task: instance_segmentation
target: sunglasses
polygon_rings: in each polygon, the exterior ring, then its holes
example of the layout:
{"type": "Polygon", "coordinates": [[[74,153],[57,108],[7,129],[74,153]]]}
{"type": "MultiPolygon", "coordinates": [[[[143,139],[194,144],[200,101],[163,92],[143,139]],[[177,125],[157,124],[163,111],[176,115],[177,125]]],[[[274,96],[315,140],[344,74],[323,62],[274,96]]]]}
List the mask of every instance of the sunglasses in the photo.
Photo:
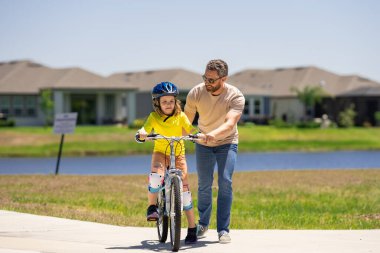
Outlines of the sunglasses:
{"type": "Polygon", "coordinates": [[[216,82],[218,80],[224,77],[225,76],[220,77],[216,79],[207,78],[205,75],[202,75],[202,79],[206,82],[210,84],[212,84],[216,82]]]}

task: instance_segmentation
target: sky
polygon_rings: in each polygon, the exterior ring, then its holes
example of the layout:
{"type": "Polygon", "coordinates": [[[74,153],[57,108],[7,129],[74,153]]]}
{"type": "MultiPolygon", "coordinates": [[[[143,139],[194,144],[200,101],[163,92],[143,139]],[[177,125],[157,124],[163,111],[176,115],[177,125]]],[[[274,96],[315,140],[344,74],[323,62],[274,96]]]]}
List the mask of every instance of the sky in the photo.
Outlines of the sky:
{"type": "Polygon", "coordinates": [[[220,0],[194,0],[190,1],[158,0],[0,0],[0,62],[18,60],[31,60],[53,68],[79,67],[104,76],[116,73],[174,68],[182,68],[202,74],[208,61],[212,59],[223,59],[229,64],[230,75],[248,69],[270,69],[287,67],[314,66],[342,75],[358,75],[380,82],[380,0],[268,0],[264,1],[220,0]]]}

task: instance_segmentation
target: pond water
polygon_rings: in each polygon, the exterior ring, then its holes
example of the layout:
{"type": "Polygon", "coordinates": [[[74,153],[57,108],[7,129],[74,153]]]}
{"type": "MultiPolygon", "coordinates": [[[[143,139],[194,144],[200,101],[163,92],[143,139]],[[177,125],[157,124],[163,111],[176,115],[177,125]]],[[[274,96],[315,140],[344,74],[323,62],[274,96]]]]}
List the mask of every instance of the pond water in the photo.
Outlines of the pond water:
{"type": "MultiPolygon", "coordinates": [[[[346,151],[344,152],[289,152],[267,153],[239,153],[236,170],[237,171],[288,170],[332,169],[380,169],[380,151],[346,151]]],[[[133,156],[107,157],[62,157],[60,162],[59,173],[64,174],[99,175],[145,174],[149,173],[151,156],[149,155],[135,155],[133,156]]],[[[54,174],[56,167],[57,158],[0,158],[0,174],[54,174]]],[[[195,163],[195,155],[187,155],[188,166],[190,174],[196,172],[195,163]]]]}

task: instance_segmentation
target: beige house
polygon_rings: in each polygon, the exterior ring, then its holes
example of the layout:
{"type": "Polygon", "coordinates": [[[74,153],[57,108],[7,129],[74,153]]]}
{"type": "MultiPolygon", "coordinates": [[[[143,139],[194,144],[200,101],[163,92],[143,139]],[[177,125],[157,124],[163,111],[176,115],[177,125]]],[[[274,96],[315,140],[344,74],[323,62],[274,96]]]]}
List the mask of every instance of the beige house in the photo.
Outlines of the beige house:
{"type": "Polygon", "coordinates": [[[292,86],[301,90],[307,86],[319,86],[331,96],[323,100],[322,105],[317,105],[315,109],[315,116],[318,117],[325,113],[336,121],[337,114],[351,103],[355,104],[356,110],[358,110],[357,125],[367,121],[374,123],[373,113],[380,110],[380,97],[379,90],[380,84],[371,80],[363,78],[359,76],[341,76],[325,70],[315,67],[297,67],[295,68],[280,68],[272,70],[248,70],[242,71],[231,76],[230,81],[242,90],[246,97],[246,107],[244,119],[260,122],[270,118],[280,118],[290,121],[299,121],[303,116],[304,108],[296,96],[295,92],[291,91],[292,86]]]}
{"type": "MultiPolygon", "coordinates": [[[[131,124],[137,118],[144,118],[152,111],[150,91],[155,84],[164,81],[174,82],[180,89],[180,99],[184,104],[189,90],[197,84],[202,82],[201,74],[182,69],[170,69],[134,72],[117,73],[108,77],[104,77],[79,68],[54,69],[29,61],[0,62],[0,112],[15,120],[17,125],[44,125],[44,116],[40,109],[41,92],[47,89],[52,90],[53,96],[55,113],[70,112],[78,112],[78,124],[110,124],[119,122],[131,124]]],[[[249,69],[231,75],[227,81],[240,89],[246,97],[246,104],[242,120],[264,123],[273,118],[280,118],[290,121],[299,121],[303,116],[304,108],[297,98],[295,93],[291,91],[291,87],[302,89],[307,86],[320,86],[331,96],[324,99],[322,103],[314,108],[316,118],[327,113],[331,119],[336,120],[338,113],[353,102],[358,113],[356,120],[358,125],[368,122],[374,125],[374,112],[380,111],[380,84],[376,82],[357,76],[341,76],[316,67],[298,67],[296,68],[282,68],[271,70],[259,70],[249,69]]]]}
{"type": "Polygon", "coordinates": [[[201,74],[182,69],[166,69],[164,70],[147,71],[137,72],[132,72],[118,73],[114,74],[107,78],[111,82],[115,81],[118,82],[125,82],[132,86],[138,87],[138,91],[136,93],[136,118],[143,118],[149,115],[152,110],[151,99],[151,91],[155,84],[165,81],[171,82],[177,85],[180,93],[179,98],[184,106],[186,97],[191,88],[198,84],[202,82],[201,74]]]}
{"type": "Polygon", "coordinates": [[[135,118],[135,94],[136,88],[124,82],[112,81],[103,77],[79,68],[55,69],[51,68],[29,61],[0,62],[0,112],[13,118],[17,125],[43,125],[45,117],[42,112],[39,105],[41,100],[40,96],[42,91],[48,89],[52,91],[54,103],[54,113],[73,112],[78,112],[78,124],[102,124],[128,121],[130,124],[135,118]]]}

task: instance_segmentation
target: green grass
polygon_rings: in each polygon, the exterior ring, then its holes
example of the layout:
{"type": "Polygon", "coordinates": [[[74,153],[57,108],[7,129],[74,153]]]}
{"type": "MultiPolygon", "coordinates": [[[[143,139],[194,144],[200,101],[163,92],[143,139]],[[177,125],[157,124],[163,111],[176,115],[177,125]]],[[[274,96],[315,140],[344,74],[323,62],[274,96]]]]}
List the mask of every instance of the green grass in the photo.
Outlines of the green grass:
{"type": "MultiPolygon", "coordinates": [[[[380,150],[380,128],[356,128],[342,129],[338,128],[322,129],[278,128],[267,126],[239,126],[240,139],[239,148],[240,152],[292,151],[325,151],[348,150],[380,150]]],[[[134,141],[134,135],[137,129],[131,129],[123,127],[109,126],[78,126],[73,134],[66,134],[63,150],[63,156],[94,156],[144,154],[151,154],[153,143],[139,144],[134,141]]],[[[54,134],[52,128],[34,127],[18,127],[14,128],[0,128],[0,157],[53,157],[57,155],[60,141],[60,135],[54,134]]],[[[186,143],[187,153],[195,152],[193,143],[186,143]]]]}
{"type": "MultiPolygon", "coordinates": [[[[380,229],[380,170],[322,170],[320,171],[291,171],[243,172],[235,173],[233,181],[234,193],[231,220],[231,228],[236,229],[380,229]]],[[[9,175],[0,177],[0,209],[99,222],[109,224],[133,226],[155,226],[145,221],[145,214],[147,205],[146,192],[146,175],[115,176],[31,175],[9,175]]],[[[190,173],[190,187],[193,191],[194,206],[197,206],[197,176],[190,173]]],[[[214,183],[213,190],[213,210],[210,228],[216,228],[216,197],[217,187],[214,183]]],[[[183,227],[187,224],[183,217],[183,227]]]]}
{"type": "MultiPolygon", "coordinates": [[[[234,199],[231,220],[231,228],[248,229],[380,229],[380,170],[346,170],[344,171],[288,171],[266,172],[242,172],[234,174],[234,199]]],[[[76,176],[10,175],[0,177],[0,209],[4,209],[46,215],[99,222],[110,224],[134,226],[155,226],[145,221],[146,201],[146,175],[118,176],[76,176]]],[[[380,128],[316,129],[277,128],[265,126],[239,126],[240,139],[239,152],[276,151],[323,151],[346,150],[380,150],[380,128]]],[[[135,129],[111,126],[93,127],[80,127],[76,128],[75,133],[66,135],[63,151],[64,156],[118,155],[149,154],[152,150],[153,143],[139,144],[134,141],[135,129]]],[[[60,135],[52,134],[52,128],[28,127],[0,128],[0,156],[5,157],[31,156],[38,157],[57,156],[60,135]]],[[[194,205],[197,206],[197,175],[190,174],[190,183],[194,199],[194,205]]],[[[216,225],[216,184],[214,188],[214,206],[211,223],[213,229],[216,225]]],[[[187,143],[188,154],[193,152],[195,146],[191,143],[187,143]]]]}

